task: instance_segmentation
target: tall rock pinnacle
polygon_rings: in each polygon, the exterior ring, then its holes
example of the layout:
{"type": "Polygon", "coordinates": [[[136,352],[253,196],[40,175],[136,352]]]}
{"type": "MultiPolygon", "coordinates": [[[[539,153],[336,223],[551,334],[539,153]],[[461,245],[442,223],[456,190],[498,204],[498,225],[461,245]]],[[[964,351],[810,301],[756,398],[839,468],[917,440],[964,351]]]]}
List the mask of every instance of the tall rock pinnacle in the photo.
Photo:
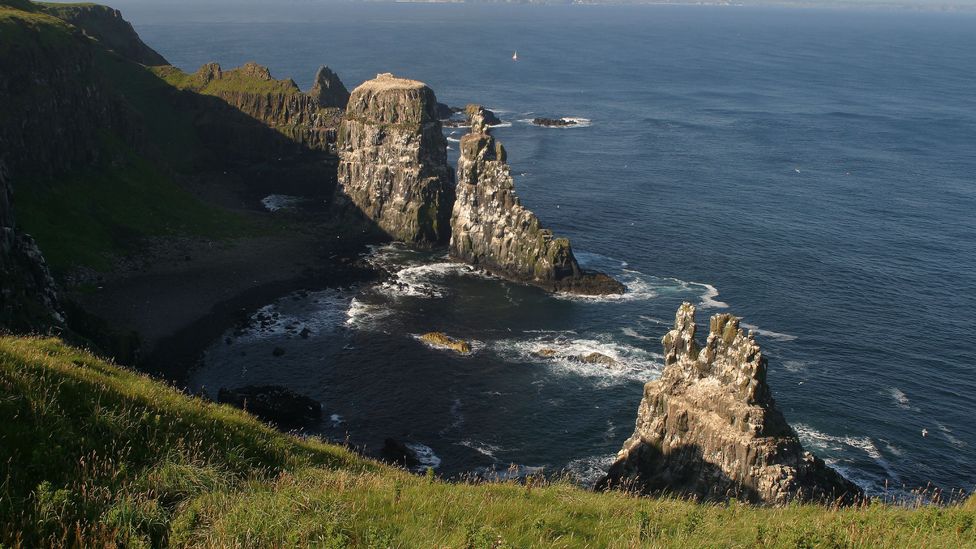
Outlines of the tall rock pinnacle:
{"type": "Polygon", "coordinates": [[[531,283],[551,291],[564,291],[586,294],[623,293],[624,286],[604,274],[583,272],[577,262],[568,239],[555,237],[550,230],[543,228],[537,216],[522,205],[516,194],[504,147],[490,134],[483,107],[470,104],[466,109],[471,123],[471,131],[461,139],[457,173],[456,199],[451,219],[452,232],[449,251],[453,257],[473,264],[495,274],[518,281],[531,283]]]}
{"type": "Polygon", "coordinates": [[[677,312],[674,327],[662,339],[665,357],[665,368],[660,379],[646,384],[640,405],[634,434],[625,442],[609,472],[597,487],[629,487],[648,493],[677,493],[715,501],[735,497],[757,503],[781,504],[793,501],[853,503],[864,499],[863,491],[818,458],[803,450],[797,435],[777,408],[766,381],[767,360],[751,334],[745,335],[739,326],[739,318],[726,314],[712,315],[706,344],[701,348],[696,340],[695,307],[685,302],[677,312]]]}
{"type": "Polygon", "coordinates": [[[447,145],[437,114],[437,102],[433,91],[421,82],[396,77],[386,72],[360,85],[351,93],[339,133],[338,144],[340,163],[338,173],[340,195],[391,238],[424,247],[447,242],[450,235],[450,218],[454,195],[453,172],[448,168],[446,151],[447,145]]]}
{"type": "Polygon", "coordinates": [[[315,100],[320,107],[332,107],[344,109],[349,101],[350,94],[335,72],[326,66],[322,66],[318,70],[316,74],[313,86],[309,93],[315,100]]]}

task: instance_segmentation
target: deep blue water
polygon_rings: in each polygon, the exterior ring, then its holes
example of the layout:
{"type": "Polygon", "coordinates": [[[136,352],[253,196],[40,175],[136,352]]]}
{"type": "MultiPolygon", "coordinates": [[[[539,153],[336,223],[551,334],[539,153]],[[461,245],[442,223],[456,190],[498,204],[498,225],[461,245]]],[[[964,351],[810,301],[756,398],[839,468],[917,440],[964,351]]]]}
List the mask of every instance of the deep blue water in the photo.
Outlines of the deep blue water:
{"type": "Polygon", "coordinates": [[[554,230],[571,238],[584,263],[613,271],[635,292],[626,301],[569,300],[461,272],[432,257],[386,247],[372,259],[402,268],[403,287],[366,288],[286,299],[268,308],[314,329],[307,341],[277,327],[214,346],[194,383],[212,388],[260,382],[285,384],[316,397],[344,422],[321,426],[327,435],[375,447],[386,436],[411,439],[433,449],[445,474],[513,463],[593,475],[631,432],[643,381],[658,375],[661,338],[682,299],[702,304],[698,321],[717,311],[731,311],[759,330],[758,338],[770,359],[770,382],[778,402],[806,445],[876,494],[888,484],[972,489],[976,483],[976,322],[976,19],[974,15],[700,7],[483,6],[406,4],[309,6],[284,12],[159,10],[134,5],[126,12],[146,41],[186,71],[215,60],[227,67],[254,60],[306,87],[320,63],[333,67],[349,87],[386,71],[426,81],[447,104],[484,103],[512,125],[494,130],[506,147],[520,196],[554,230]],[[478,341],[474,357],[458,358],[425,347],[411,336],[434,328],[478,341]],[[585,117],[591,124],[569,129],[536,128],[522,121],[535,115],[585,117]],[[572,356],[597,349],[620,359],[615,369],[581,364],[572,356]],[[545,361],[531,354],[543,346],[557,349],[563,358],[545,361]],[[289,353],[272,360],[270,348],[280,345],[289,353]]]}

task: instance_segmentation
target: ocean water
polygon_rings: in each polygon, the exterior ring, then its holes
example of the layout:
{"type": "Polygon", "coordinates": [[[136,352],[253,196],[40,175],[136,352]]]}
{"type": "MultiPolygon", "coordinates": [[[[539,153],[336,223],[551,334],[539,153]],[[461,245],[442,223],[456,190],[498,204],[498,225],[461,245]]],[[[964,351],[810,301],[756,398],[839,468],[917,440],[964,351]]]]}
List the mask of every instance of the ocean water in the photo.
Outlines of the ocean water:
{"type": "MultiPolygon", "coordinates": [[[[231,67],[252,59],[307,88],[320,63],[334,68],[349,87],[387,70],[430,83],[440,100],[455,106],[477,101],[495,110],[506,123],[493,132],[505,144],[522,201],[558,233],[570,237],[583,265],[608,271],[627,284],[624,299],[571,299],[481,276],[436,254],[423,254],[392,246],[374,249],[369,257],[398,273],[395,284],[289,295],[265,308],[276,320],[213,345],[192,383],[210,390],[254,383],[283,384],[322,401],[327,418],[318,429],[323,435],[376,449],[389,436],[429,449],[428,463],[445,475],[520,467],[573,472],[585,483],[596,478],[632,431],[642,384],[661,372],[660,342],[681,300],[699,304],[699,325],[712,313],[732,311],[753,328],[770,361],[769,380],[778,403],[807,446],[873,493],[927,485],[971,491],[976,483],[976,323],[976,15],[957,14],[660,6],[643,7],[299,4],[273,13],[256,8],[210,10],[178,6],[165,9],[121,5],[144,39],[175,64],[189,71],[210,60],[231,67]],[[427,347],[415,336],[437,329],[474,341],[474,354],[465,358],[427,347]],[[585,118],[578,128],[538,128],[526,122],[534,116],[585,118]],[[614,367],[586,364],[577,357],[597,350],[616,359],[614,367]],[[540,349],[555,349],[555,358],[539,358],[540,349]],[[307,325],[312,333],[306,340],[296,334],[307,325]]],[[[445,130],[451,140],[463,130],[445,130]]]]}

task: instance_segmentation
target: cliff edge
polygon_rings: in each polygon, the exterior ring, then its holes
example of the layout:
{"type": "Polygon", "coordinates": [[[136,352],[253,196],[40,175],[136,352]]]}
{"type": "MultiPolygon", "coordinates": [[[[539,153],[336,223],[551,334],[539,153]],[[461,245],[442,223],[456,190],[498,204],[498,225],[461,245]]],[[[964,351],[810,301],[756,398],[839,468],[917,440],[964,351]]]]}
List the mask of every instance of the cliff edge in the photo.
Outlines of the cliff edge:
{"type": "Polygon", "coordinates": [[[476,105],[470,105],[465,109],[471,121],[471,131],[461,139],[457,173],[456,197],[451,218],[452,233],[450,243],[450,256],[473,264],[499,276],[536,285],[548,290],[594,295],[624,293],[624,286],[605,274],[584,272],[577,262],[568,239],[555,237],[551,230],[544,228],[536,215],[524,207],[516,193],[504,147],[490,133],[485,109],[476,105]]]}
{"type": "Polygon", "coordinates": [[[850,504],[865,499],[862,490],[802,447],[797,435],[777,408],[766,381],[767,361],[751,333],[746,336],[739,326],[740,319],[729,314],[712,315],[706,344],[701,348],[696,340],[695,307],[685,302],[677,312],[674,327],[662,338],[666,363],[661,378],[645,385],[634,434],[625,442],[607,476],[598,484],[598,488],[618,487],[633,488],[645,493],[677,493],[705,500],[722,500],[732,497],[756,503],[781,504],[793,501],[850,504]]]}

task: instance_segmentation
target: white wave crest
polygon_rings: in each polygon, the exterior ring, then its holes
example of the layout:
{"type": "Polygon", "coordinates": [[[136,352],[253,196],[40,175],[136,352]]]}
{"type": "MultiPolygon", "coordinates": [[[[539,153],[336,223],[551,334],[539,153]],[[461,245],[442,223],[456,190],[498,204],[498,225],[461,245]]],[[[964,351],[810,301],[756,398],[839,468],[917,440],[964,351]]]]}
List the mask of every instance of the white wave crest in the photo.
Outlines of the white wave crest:
{"type": "Polygon", "coordinates": [[[907,395],[902,391],[896,387],[892,387],[889,391],[890,395],[895,402],[898,407],[904,409],[911,409],[910,401],[907,395]]]}
{"type": "Polygon", "coordinates": [[[237,338],[246,341],[254,341],[292,336],[313,337],[319,334],[331,332],[342,325],[350,305],[351,298],[334,290],[325,290],[316,292],[295,292],[259,309],[251,315],[245,328],[236,334],[237,338]]]}
{"type": "Polygon", "coordinates": [[[437,469],[440,465],[442,460],[434,452],[432,448],[423,444],[416,442],[405,442],[404,445],[416,454],[419,464],[410,470],[417,472],[425,472],[428,468],[437,469]]]}
{"type": "Polygon", "coordinates": [[[758,335],[781,341],[793,341],[797,339],[797,336],[762,329],[755,325],[743,322],[741,326],[753,332],[758,335]]]}
{"type": "Polygon", "coordinates": [[[584,486],[588,487],[592,487],[605,475],[616,458],[616,454],[608,454],[606,455],[598,455],[581,458],[569,462],[565,467],[565,471],[578,482],[584,486]]]}
{"type": "Polygon", "coordinates": [[[705,289],[705,293],[700,297],[701,301],[701,306],[704,308],[718,308],[723,309],[729,307],[727,303],[717,300],[719,292],[715,287],[709,284],[694,282],[690,283],[699,286],[705,289]]]}
{"type": "Polygon", "coordinates": [[[560,372],[589,377],[601,378],[608,381],[619,380],[631,380],[645,382],[658,377],[663,366],[663,356],[637,347],[616,342],[608,338],[604,340],[581,338],[568,332],[556,337],[546,336],[529,339],[511,339],[495,341],[492,345],[492,350],[504,359],[521,362],[544,364],[560,372]],[[590,362],[582,359],[594,353],[607,357],[607,364],[598,360],[590,362]]]}
{"type": "Polygon", "coordinates": [[[357,298],[353,298],[350,303],[346,311],[346,318],[344,322],[347,327],[360,328],[367,328],[375,324],[379,321],[390,316],[394,311],[386,305],[374,304],[367,303],[357,298]]]}
{"type": "Polygon", "coordinates": [[[493,461],[498,462],[496,455],[496,453],[504,451],[502,447],[481,441],[462,440],[456,444],[476,451],[492,459],[493,461]]]}
{"type": "MultiPolygon", "coordinates": [[[[878,448],[870,437],[835,436],[818,431],[810,426],[797,423],[794,427],[804,446],[822,451],[845,453],[854,450],[859,451],[866,455],[884,470],[893,481],[900,482],[899,477],[881,453],[878,448]]],[[[838,461],[834,458],[824,457],[825,461],[833,465],[838,461]]]]}
{"type": "Polygon", "coordinates": [[[449,142],[458,143],[460,142],[460,139],[455,138],[451,137],[447,137],[447,141],[449,142]]]}
{"type": "Polygon", "coordinates": [[[937,423],[938,428],[944,437],[953,445],[959,447],[964,447],[968,444],[956,437],[953,433],[948,427],[941,423],[937,423]]]}

